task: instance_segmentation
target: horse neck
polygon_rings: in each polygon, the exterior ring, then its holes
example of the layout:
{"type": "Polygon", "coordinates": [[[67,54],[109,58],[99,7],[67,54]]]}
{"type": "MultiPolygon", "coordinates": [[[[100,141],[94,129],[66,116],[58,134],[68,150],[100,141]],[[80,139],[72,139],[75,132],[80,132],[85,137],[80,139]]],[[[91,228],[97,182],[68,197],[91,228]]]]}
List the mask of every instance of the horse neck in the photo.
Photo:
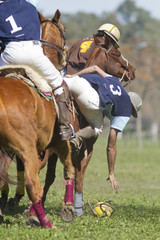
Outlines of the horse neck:
{"type": "Polygon", "coordinates": [[[85,67],[87,67],[91,66],[96,65],[102,69],[102,70],[106,72],[106,63],[105,65],[106,60],[104,61],[102,57],[101,51],[102,51],[100,48],[95,46],[95,49],[93,51],[86,64],[85,67]]]}
{"type": "Polygon", "coordinates": [[[42,27],[42,39],[47,41],[51,43],[48,43],[49,46],[47,46],[44,44],[42,44],[43,51],[46,56],[47,56],[54,66],[58,69],[59,64],[59,60],[58,53],[56,50],[51,47],[52,43],[59,45],[60,45],[59,42],[61,38],[58,28],[55,28],[54,25],[50,25],[53,23],[45,23],[42,27]]]}
{"type": "MultiPolygon", "coordinates": [[[[51,48],[51,47],[43,45],[42,46],[44,54],[49,58],[49,59],[56,68],[58,68],[58,55],[56,50],[51,48]]],[[[56,38],[55,37],[53,38],[51,33],[50,35],[49,28],[48,30],[47,26],[43,26],[45,27],[42,27],[42,39],[50,42],[54,42],[54,43],[56,42],[56,38]]]]}
{"type": "Polygon", "coordinates": [[[47,56],[54,66],[58,69],[59,64],[58,53],[56,52],[57,51],[50,48],[51,47],[43,46],[43,51],[46,56],[47,56]]]}

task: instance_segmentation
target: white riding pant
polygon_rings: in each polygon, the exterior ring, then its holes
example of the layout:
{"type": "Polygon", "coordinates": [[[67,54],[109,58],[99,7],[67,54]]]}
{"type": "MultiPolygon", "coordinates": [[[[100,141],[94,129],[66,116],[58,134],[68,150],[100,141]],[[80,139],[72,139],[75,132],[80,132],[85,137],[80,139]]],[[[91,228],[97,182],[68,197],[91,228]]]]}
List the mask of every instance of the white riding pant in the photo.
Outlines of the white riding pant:
{"type": "Polygon", "coordinates": [[[48,58],[48,57],[44,55],[43,50],[39,41],[23,41],[19,42],[11,42],[6,45],[4,52],[2,52],[0,59],[0,66],[2,66],[8,64],[22,64],[27,65],[31,67],[40,73],[42,76],[48,83],[52,88],[53,90],[58,87],[61,86],[63,80],[62,77],[59,72],[51,62],[48,58]]]}
{"type": "Polygon", "coordinates": [[[103,117],[102,110],[100,106],[100,99],[98,94],[95,89],[91,87],[91,86],[87,81],[87,80],[83,78],[78,76],[73,76],[75,77],[67,78],[65,77],[64,79],[66,82],[68,86],[70,91],[75,99],[75,100],[79,107],[81,112],[89,123],[94,127],[98,135],[102,132],[103,126],[103,117]]]}

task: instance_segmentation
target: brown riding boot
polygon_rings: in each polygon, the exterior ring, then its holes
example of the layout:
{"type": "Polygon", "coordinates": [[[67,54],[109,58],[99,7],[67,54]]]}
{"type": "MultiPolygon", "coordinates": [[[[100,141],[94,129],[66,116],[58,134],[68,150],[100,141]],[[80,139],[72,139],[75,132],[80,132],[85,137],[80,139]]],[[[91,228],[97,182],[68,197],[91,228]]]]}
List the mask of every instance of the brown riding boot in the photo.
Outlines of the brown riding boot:
{"type": "Polygon", "coordinates": [[[67,106],[69,102],[69,90],[67,84],[63,81],[62,85],[60,87],[53,91],[54,95],[55,95],[55,99],[59,109],[59,117],[58,121],[60,130],[61,140],[68,140],[72,137],[74,137],[74,133],[72,125],[70,124],[69,115],[68,109],[67,106]]]}
{"type": "Polygon", "coordinates": [[[73,159],[78,156],[78,155],[83,144],[83,140],[86,140],[91,138],[94,137],[96,138],[98,136],[95,130],[95,129],[90,126],[88,126],[84,128],[79,130],[80,131],[76,132],[75,137],[70,140],[70,142],[72,149],[72,157],[73,159]]]}

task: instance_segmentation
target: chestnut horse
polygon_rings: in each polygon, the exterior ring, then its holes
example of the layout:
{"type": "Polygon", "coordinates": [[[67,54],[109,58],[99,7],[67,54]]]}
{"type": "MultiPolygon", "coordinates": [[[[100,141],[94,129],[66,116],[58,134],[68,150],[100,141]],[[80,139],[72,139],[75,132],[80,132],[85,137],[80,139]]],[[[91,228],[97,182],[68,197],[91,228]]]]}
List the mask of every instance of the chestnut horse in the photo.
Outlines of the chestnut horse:
{"type": "MultiPolygon", "coordinates": [[[[24,165],[25,171],[25,183],[28,196],[32,203],[30,211],[33,215],[36,214],[42,227],[53,227],[46,215],[42,205],[41,199],[43,194],[43,188],[40,182],[39,175],[40,162],[38,154],[45,150],[50,143],[50,149],[54,149],[64,166],[65,172],[64,178],[66,179],[66,197],[65,205],[73,205],[73,181],[75,173],[71,158],[71,151],[69,141],[61,141],[61,149],[59,146],[60,138],[56,123],[56,113],[55,106],[52,101],[49,101],[45,98],[41,96],[31,87],[17,78],[7,77],[0,76],[0,81],[0,149],[3,157],[0,158],[0,185],[2,186],[4,182],[8,181],[6,170],[6,166],[7,162],[5,156],[15,154],[19,157],[24,165]],[[72,182],[69,186],[69,191],[67,183],[68,179],[72,182]]],[[[42,29],[42,43],[44,46],[44,53],[46,54],[58,69],[59,59],[61,62],[65,44],[64,31],[65,29],[59,20],[61,15],[58,9],[53,18],[45,18],[39,13],[42,29]]]]}
{"type": "MultiPolygon", "coordinates": [[[[123,57],[119,51],[112,46],[107,38],[105,40],[96,36],[93,38],[87,38],[87,45],[86,43],[86,39],[80,40],[73,45],[69,50],[67,66],[67,74],[71,74],[76,72],[84,68],[84,66],[88,66],[97,65],[101,68],[106,72],[121,78],[121,80],[126,82],[135,78],[135,71],[134,67],[129,64],[127,60],[123,57]],[[88,55],[88,51],[90,51],[88,58],[85,56],[79,54],[81,54],[80,50],[82,45],[87,47],[84,52],[84,47],[82,53],[88,55]],[[91,52],[88,46],[88,43],[93,46],[91,52]],[[77,55],[77,60],[75,59],[77,55]]],[[[79,194],[82,195],[83,191],[83,182],[85,171],[87,167],[91,157],[92,156],[93,146],[96,140],[95,138],[85,141],[79,154],[77,159],[72,159],[76,171],[75,188],[75,194],[79,194]]],[[[58,157],[56,153],[55,154],[51,148],[47,152],[50,156],[48,160],[47,171],[44,189],[43,202],[45,202],[47,193],[51,185],[54,181],[55,177],[56,164],[58,157]]],[[[74,127],[75,132],[84,127],[88,124],[85,120],[79,111],[79,116],[75,115],[75,119],[71,112],[70,115],[71,122],[74,127]]],[[[62,220],[68,221],[72,220],[73,216],[67,217],[66,215],[62,220]]],[[[79,204],[82,206],[82,203],[79,204]]],[[[79,206],[74,206],[78,207],[79,210],[79,206]]],[[[21,171],[24,169],[20,169],[21,171]]]]}
{"type": "MultiPolygon", "coordinates": [[[[97,65],[103,70],[107,73],[116,76],[121,79],[122,83],[124,81],[126,86],[130,80],[135,80],[135,70],[133,66],[124,58],[118,49],[114,48],[106,38],[105,40],[94,36],[94,40],[87,38],[90,44],[93,44],[92,51],[87,59],[84,55],[84,58],[80,57],[80,52],[82,44],[86,41],[86,39],[80,40],[73,45],[69,50],[68,54],[67,69],[67,74],[75,73],[83,68],[82,61],[86,68],[93,65],[97,65]],[[81,64],[79,62],[81,58],[81,64]],[[77,60],[75,59],[77,55],[77,60]]],[[[94,143],[96,142],[96,138],[92,138],[88,140],[85,140],[79,154],[76,159],[72,159],[75,168],[76,174],[75,172],[76,177],[75,182],[75,196],[79,196],[78,205],[75,197],[75,214],[78,216],[82,215],[82,203],[83,185],[84,175],[92,155],[94,143]]],[[[47,193],[49,189],[55,178],[56,162],[58,158],[55,153],[49,156],[46,178],[45,182],[43,198],[43,202],[45,202],[47,193]]],[[[76,133],[80,129],[84,128],[88,124],[78,109],[77,108],[78,114],[78,120],[73,118],[73,116],[71,113],[71,119],[76,133]]],[[[88,48],[86,48],[86,52],[91,50],[88,48]]],[[[85,53],[83,49],[83,54],[85,53]]]]}

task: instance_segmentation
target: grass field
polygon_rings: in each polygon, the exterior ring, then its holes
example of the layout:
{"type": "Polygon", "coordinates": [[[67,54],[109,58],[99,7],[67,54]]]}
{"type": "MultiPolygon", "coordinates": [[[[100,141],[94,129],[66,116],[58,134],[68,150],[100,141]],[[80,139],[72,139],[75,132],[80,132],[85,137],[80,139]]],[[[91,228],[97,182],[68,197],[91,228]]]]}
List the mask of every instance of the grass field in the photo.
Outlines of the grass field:
{"type": "MultiPolygon", "coordinates": [[[[127,142],[127,146],[123,140],[118,140],[118,149],[115,173],[117,179],[120,185],[120,190],[116,192],[112,189],[110,184],[106,179],[108,175],[107,163],[105,155],[106,139],[100,137],[96,143],[92,159],[87,169],[84,184],[84,200],[86,207],[83,217],[75,218],[73,222],[69,223],[64,223],[60,217],[60,213],[64,192],[64,187],[62,183],[63,179],[63,168],[59,161],[56,173],[56,181],[49,191],[45,206],[46,212],[52,223],[58,226],[58,230],[54,231],[50,229],[30,228],[26,228],[25,222],[22,214],[28,201],[27,194],[23,199],[20,204],[15,213],[11,213],[6,209],[4,213],[4,222],[0,227],[0,240],[53,240],[116,240],[156,240],[160,239],[160,156],[160,148],[159,143],[144,142],[143,150],[138,149],[135,142],[127,142]],[[111,200],[112,204],[116,211],[111,217],[94,217],[87,204],[88,198],[93,198],[100,201],[111,200]]],[[[44,183],[45,169],[40,174],[42,183],[44,183]]],[[[15,186],[11,186],[10,197],[15,193],[15,186]]],[[[16,174],[14,170],[16,164],[13,163],[11,172],[16,174]]]]}

